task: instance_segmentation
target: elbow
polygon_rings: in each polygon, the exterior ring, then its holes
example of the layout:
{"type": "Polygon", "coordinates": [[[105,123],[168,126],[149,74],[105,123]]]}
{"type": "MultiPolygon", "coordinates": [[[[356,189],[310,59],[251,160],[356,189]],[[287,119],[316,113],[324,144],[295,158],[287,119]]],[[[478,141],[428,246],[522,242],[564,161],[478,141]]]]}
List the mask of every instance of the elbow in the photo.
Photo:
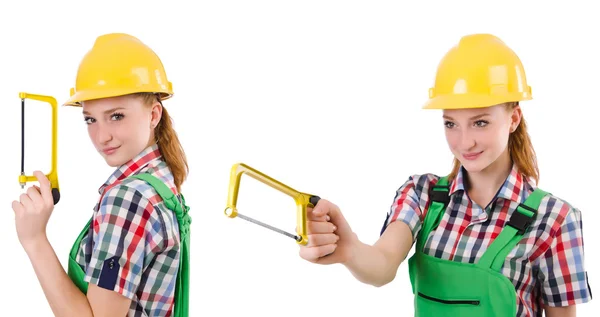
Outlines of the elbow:
{"type": "Polygon", "coordinates": [[[395,279],[396,275],[394,272],[393,274],[389,274],[381,277],[381,278],[373,280],[368,283],[369,284],[377,288],[380,288],[390,283],[395,279]]]}
{"type": "Polygon", "coordinates": [[[401,264],[396,264],[390,260],[390,257],[384,254],[387,263],[386,267],[379,272],[379,274],[376,274],[371,284],[376,287],[382,287],[392,282],[396,278],[398,267],[401,264]]]}
{"type": "Polygon", "coordinates": [[[396,275],[397,274],[393,274],[389,276],[376,285],[377,288],[382,287],[390,283],[395,279],[396,275]]]}
{"type": "Polygon", "coordinates": [[[371,283],[371,285],[377,288],[380,288],[390,283],[393,280],[381,280],[383,281],[378,281],[374,283],[371,283]]]}
{"type": "Polygon", "coordinates": [[[392,276],[376,276],[378,275],[373,276],[373,275],[369,276],[359,275],[352,272],[353,276],[360,282],[364,284],[365,284],[379,288],[384,286],[388,284],[394,280],[395,276],[395,274],[392,276]]]}
{"type": "Polygon", "coordinates": [[[380,288],[390,283],[388,282],[384,281],[382,282],[376,283],[372,283],[371,285],[377,288],[380,288]]]}

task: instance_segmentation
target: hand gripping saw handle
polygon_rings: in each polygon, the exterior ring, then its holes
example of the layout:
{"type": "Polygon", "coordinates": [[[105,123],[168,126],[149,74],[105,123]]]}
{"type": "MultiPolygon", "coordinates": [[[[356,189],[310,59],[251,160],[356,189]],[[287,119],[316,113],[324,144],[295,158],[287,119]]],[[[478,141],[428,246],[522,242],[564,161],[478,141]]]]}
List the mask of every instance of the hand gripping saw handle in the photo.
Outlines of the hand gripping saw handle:
{"type": "Polygon", "coordinates": [[[24,169],[25,147],[25,99],[29,99],[49,103],[52,108],[52,134],[51,169],[50,173],[46,175],[50,182],[54,204],[56,205],[60,199],[60,193],[57,172],[57,125],[58,107],[56,99],[50,96],[31,94],[20,91],[19,96],[21,98],[22,118],[22,131],[21,139],[22,137],[21,150],[21,173],[19,176],[19,183],[23,189],[27,182],[32,182],[37,181],[37,177],[25,175],[24,169]]]}
{"type": "Polygon", "coordinates": [[[305,245],[308,243],[307,230],[307,207],[314,208],[320,199],[318,196],[300,192],[242,163],[234,164],[231,170],[227,206],[224,213],[231,218],[239,217],[243,219],[254,223],[280,233],[294,239],[299,245],[305,245]],[[261,222],[239,213],[236,208],[240,183],[242,174],[246,174],[251,177],[271,187],[292,197],[296,203],[297,209],[297,222],[296,235],[284,231],[261,222]]]}

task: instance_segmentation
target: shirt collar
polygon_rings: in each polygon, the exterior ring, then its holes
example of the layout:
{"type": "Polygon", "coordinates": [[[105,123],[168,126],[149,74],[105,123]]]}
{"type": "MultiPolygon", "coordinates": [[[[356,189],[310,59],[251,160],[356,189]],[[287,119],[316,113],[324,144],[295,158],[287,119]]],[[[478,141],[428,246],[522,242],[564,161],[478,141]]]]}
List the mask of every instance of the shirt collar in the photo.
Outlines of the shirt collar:
{"type": "MultiPolygon", "coordinates": [[[[503,184],[496,194],[495,198],[501,198],[521,203],[526,195],[524,195],[524,190],[531,190],[535,188],[532,180],[527,179],[524,175],[520,173],[516,164],[513,164],[511,171],[503,184]]],[[[463,166],[461,166],[456,176],[450,184],[450,196],[459,191],[464,191],[465,189],[464,179],[465,173],[463,166]]]]}
{"type": "Polygon", "coordinates": [[[116,169],[103,185],[98,190],[101,195],[105,188],[109,186],[118,181],[120,181],[134,174],[153,161],[160,158],[161,154],[159,150],[158,146],[155,142],[154,144],[146,148],[142,151],[136,156],[116,169]]]}

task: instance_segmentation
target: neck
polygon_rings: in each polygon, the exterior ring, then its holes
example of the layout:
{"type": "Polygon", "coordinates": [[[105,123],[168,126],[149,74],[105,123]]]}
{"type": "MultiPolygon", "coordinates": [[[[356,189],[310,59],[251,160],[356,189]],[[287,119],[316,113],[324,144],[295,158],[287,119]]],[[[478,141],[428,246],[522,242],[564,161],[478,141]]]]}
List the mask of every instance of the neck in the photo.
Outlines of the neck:
{"type": "Polygon", "coordinates": [[[153,145],[157,144],[156,139],[155,141],[154,136],[151,136],[148,141],[146,147],[147,148],[153,145]]]}
{"type": "Polygon", "coordinates": [[[469,191],[484,194],[489,194],[494,195],[503,184],[510,173],[512,169],[512,162],[508,150],[505,150],[501,156],[497,160],[481,171],[476,173],[467,173],[465,179],[467,182],[466,186],[469,191]]]}

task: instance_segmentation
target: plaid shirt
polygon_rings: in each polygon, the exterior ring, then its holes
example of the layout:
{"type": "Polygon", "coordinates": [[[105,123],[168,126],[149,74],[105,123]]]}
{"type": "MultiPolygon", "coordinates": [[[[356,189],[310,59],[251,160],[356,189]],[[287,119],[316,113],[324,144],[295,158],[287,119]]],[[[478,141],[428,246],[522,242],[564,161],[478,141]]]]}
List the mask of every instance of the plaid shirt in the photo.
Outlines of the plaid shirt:
{"type": "MultiPolygon", "coordinates": [[[[538,216],[517,246],[508,254],[501,271],[515,286],[517,301],[517,316],[541,316],[542,304],[553,306],[565,306],[588,302],[591,298],[591,290],[587,281],[587,274],[584,264],[584,253],[581,212],[558,197],[548,195],[541,201],[538,216]]],[[[474,263],[478,261],[496,236],[500,233],[510,216],[535,188],[532,181],[524,178],[514,165],[512,171],[490,204],[483,208],[469,198],[464,186],[462,167],[455,179],[450,182],[449,192],[451,199],[439,225],[430,235],[423,250],[426,254],[451,261],[474,263]]],[[[402,221],[411,228],[414,242],[421,227],[428,205],[428,189],[439,180],[439,176],[432,174],[412,175],[398,190],[382,231],[393,221],[402,221]]]]}
{"type": "Polygon", "coordinates": [[[171,316],[174,303],[174,293],[180,255],[178,225],[175,214],[166,207],[158,193],[146,182],[135,179],[123,180],[130,175],[146,172],[150,173],[162,180],[177,195],[173,176],[166,164],[162,159],[157,144],[147,148],[137,156],[116,170],[100,188],[101,202],[95,205],[90,230],[82,241],[76,260],[86,273],[85,281],[119,293],[132,300],[128,316],[171,316]]]}

